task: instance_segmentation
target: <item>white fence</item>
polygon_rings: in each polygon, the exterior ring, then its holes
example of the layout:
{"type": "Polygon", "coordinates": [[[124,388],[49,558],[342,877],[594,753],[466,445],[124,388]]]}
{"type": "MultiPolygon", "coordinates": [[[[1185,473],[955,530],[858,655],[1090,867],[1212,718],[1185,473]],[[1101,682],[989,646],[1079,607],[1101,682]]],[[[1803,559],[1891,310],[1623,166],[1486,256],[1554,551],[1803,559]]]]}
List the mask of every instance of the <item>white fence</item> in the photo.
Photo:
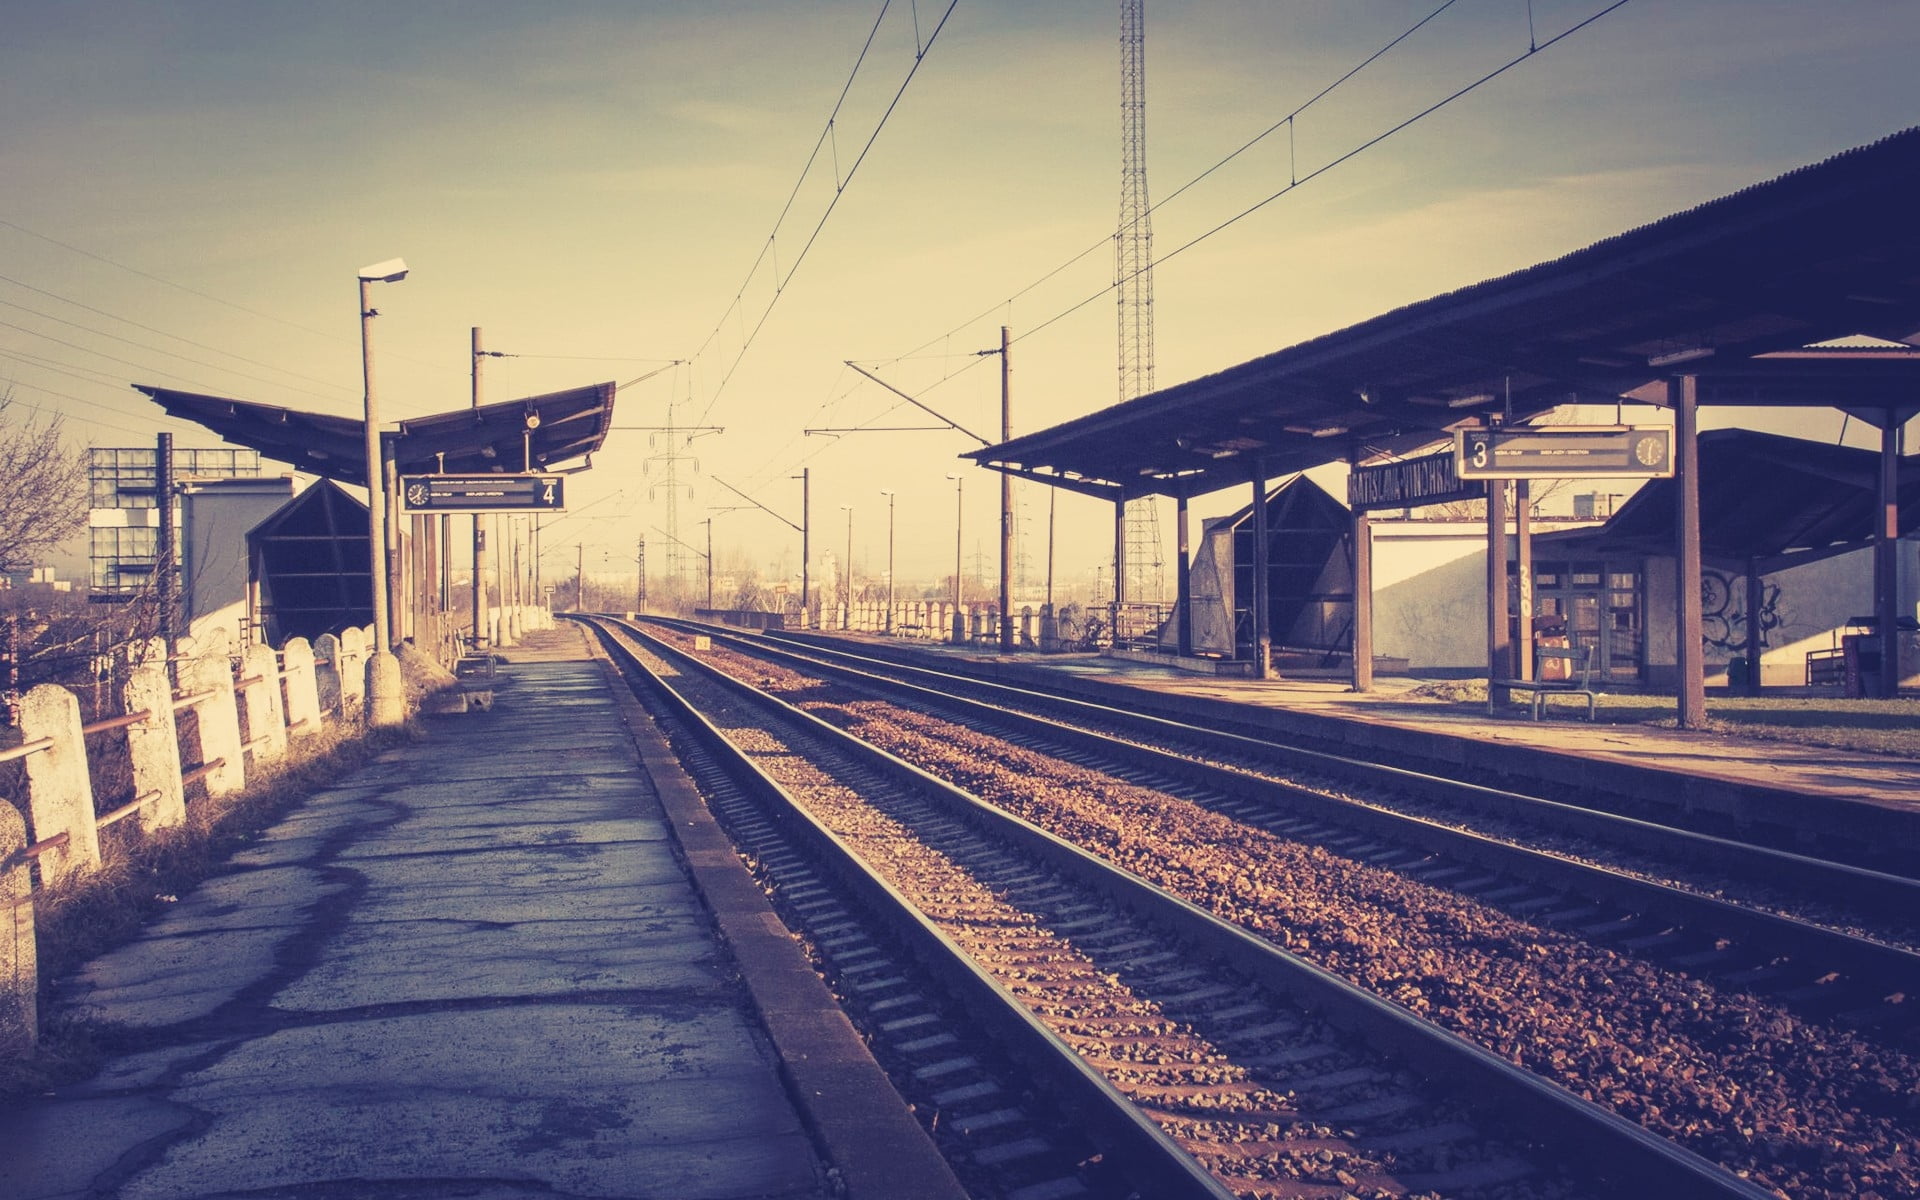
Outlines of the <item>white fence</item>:
{"type": "Polygon", "coordinates": [[[291,740],[311,736],[328,724],[364,722],[366,665],[372,637],[370,629],[348,628],[341,636],[324,635],[313,645],[297,637],[279,651],[257,644],[234,656],[222,637],[209,644],[182,643],[181,653],[169,662],[162,641],[152,641],[122,687],[122,715],[82,724],[78,697],[59,685],[43,684],[27,691],[19,709],[20,746],[0,752],[0,763],[23,760],[25,795],[0,798],[0,1055],[28,1052],[37,1041],[37,959],[34,926],[34,866],[42,886],[94,871],[101,865],[100,830],[131,819],[149,833],[185,823],[187,788],[201,782],[210,798],[243,788],[248,773],[285,757],[291,740]],[[132,796],[104,813],[97,812],[93,771],[88,760],[86,737],[124,729],[132,780],[132,796]],[[195,714],[185,738],[176,717],[189,710],[195,714]]]}

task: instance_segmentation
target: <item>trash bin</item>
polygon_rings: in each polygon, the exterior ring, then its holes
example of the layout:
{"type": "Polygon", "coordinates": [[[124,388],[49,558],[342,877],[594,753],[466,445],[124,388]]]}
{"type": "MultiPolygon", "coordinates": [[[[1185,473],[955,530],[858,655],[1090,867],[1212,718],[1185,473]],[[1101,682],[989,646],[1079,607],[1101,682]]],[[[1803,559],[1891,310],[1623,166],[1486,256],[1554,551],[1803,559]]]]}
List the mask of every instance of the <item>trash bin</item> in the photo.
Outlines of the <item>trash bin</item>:
{"type": "Polygon", "coordinates": [[[1543,649],[1570,650],[1570,640],[1567,634],[1567,624],[1564,618],[1557,615],[1549,614],[1535,618],[1534,649],[1534,678],[1540,682],[1568,680],[1572,678],[1572,662],[1563,658],[1552,658],[1542,661],[1536,652],[1543,649]]]}
{"type": "Polygon", "coordinates": [[[1845,670],[1844,696],[1848,698],[1860,698],[1879,695],[1879,676],[1882,664],[1878,634],[1846,634],[1841,638],[1845,670]]]}

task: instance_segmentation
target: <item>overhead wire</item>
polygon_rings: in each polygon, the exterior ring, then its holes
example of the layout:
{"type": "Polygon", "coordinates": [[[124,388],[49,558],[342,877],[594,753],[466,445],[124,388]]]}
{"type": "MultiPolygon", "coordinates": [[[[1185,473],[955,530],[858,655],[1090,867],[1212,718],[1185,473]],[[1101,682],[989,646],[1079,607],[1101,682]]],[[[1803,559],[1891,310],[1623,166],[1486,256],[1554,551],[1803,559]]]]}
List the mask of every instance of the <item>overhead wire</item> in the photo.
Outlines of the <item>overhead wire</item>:
{"type": "MultiPolygon", "coordinates": [[[[153,353],[257,382],[263,383],[323,399],[337,398],[230,367],[141,342],[1,298],[0,304],[29,313],[39,318],[73,328],[89,334],[153,353]]],[[[90,348],[52,338],[46,334],[7,322],[0,322],[8,327],[30,335],[56,341],[63,345],[102,357],[110,357],[90,348]]],[[[125,363],[125,359],[112,359],[125,363]]]]}
{"type": "Polygon", "coordinates": [[[328,333],[241,305],[217,296],[138,269],[104,256],[27,228],[0,216],[0,225],[59,248],[115,268],[122,271],[249,315],[329,340],[343,340],[337,335],[328,333]]]}
{"type": "MultiPolygon", "coordinates": [[[[1530,32],[1529,49],[1416,113],[1302,176],[1294,164],[1287,186],[1166,253],[1153,258],[1141,271],[1149,270],[1200,244],[1315,178],[1361,154],[1627,4],[1629,0],[1615,1],[1542,43],[1530,32]]],[[[1454,5],[1458,0],[1445,1],[1290,112],[1148,208],[1150,216],[1283,127],[1291,131],[1296,119],[1454,5]]],[[[1107,235],[1029,284],[953,328],[886,362],[894,364],[916,355],[937,342],[963,332],[998,309],[1009,305],[1111,243],[1113,235],[1107,235]]],[[[1126,280],[1117,279],[1012,338],[1016,342],[1031,337],[1111,293],[1126,280]]],[[[932,385],[938,388],[978,363],[963,367],[932,385]]]]}
{"type": "MultiPolygon", "coordinates": [[[[112,409],[102,402],[91,400],[28,382],[13,380],[0,390],[0,399],[9,404],[18,404],[25,408],[58,418],[65,418],[71,415],[60,410],[50,409],[11,396],[9,389],[17,387],[30,389],[41,394],[101,409],[114,415],[131,418],[130,414],[122,413],[112,409]]],[[[143,438],[151,435],[151,430],[137,430],[93,417],[85,417],[86,421],[90,424],[137,434],[143,438]]]]}
{"type": "Polygon", "coordinates": [[[735,308],[742,303],[747,289],[760,266],[774,250],[778,234],[818,159],[821,148],[828,140],[840,112],[874,43],[891,1],[883,0],[880,10],[838,96],[826,122],[767,237],[728,309],[704,341],[694,350],[694,357],[699,357],[716,338],[735,308]]]}
{"type": "MultiPolygon", "coordinates": [[[[837,147],[833,134],[838,115],[890,5],[885,2],[823,131],[763,250],[728,311],[740,310],[743,331],[741,347],[716,384],[696,424],[705,422],[808,254],[909,87],[959,1],[951,0],[923,44],[918,43],[912,64],[844,176],[840,174],[836,157],[834,192],[801,249],[781,275],[776,268],[773,294],[750,332],[745,331],[743,298],[761,262],[775,249],[779,231],[819,154],[821,141],[837,147]]],[[[695,355],[703,353],[726,322],[725,315],[695,355]]]]}
{"type": "MultiPolygon", "coordinates": [[[[241,362],[275,371],[343,392],[352,390],[343,386],[231,352],[165,331],[1,274],[0,281],[144,331],[234,359],[241,362]]],[[[48,314],[38,313],[56,320],[48,314]]]]}

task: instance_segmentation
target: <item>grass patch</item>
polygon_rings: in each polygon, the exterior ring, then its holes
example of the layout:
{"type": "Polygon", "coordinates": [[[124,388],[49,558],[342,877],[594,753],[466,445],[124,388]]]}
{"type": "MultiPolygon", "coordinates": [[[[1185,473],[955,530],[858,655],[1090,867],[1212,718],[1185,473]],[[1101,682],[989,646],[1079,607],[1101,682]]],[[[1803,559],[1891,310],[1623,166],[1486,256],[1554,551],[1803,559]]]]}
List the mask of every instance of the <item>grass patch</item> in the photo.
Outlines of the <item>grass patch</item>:
{"type": "MultiPolygon", "coordinates": [[[[1920,699],[1849,699],[1821,696],[1779,697],[1708,695],[1706,729],[1716,732],[1811,746],[1920,758],[1920,699]]],[[[1677,700],[1671,696],[1602,692],[1594,718],[1598,723],[1673,728],[1677,726],[1677,700]]],[[[1404,693],[1410,699],[1484,712],[1488,697],[1485,679],[1433,681],[1404,693]]],[[[1526,704],[1516,703],[1511,710],[1516,716],[1529,710],[1526,704]]]]}
{"type": "Polygon", "coordinates": [[[26,1059],[0,1062],[0,1103],[89,1076],[124,1040],[112,1025],[64,1019],[48,1004],[52,983],[98,955],[135,937],[147,919],[214,873],[226,859],[298,803],[370,761],[383,750],[412,736],[412,730],[367,732],[330,725],[317,734],[291,743],[287,759],[255,774],[241,791],[214,799],[190,796],[184,825],[145,836],[128,820],[103,836],[103,862],[97,870],[36,891],[34,901],[43,1024],[37,1053],[26,1059]]]}

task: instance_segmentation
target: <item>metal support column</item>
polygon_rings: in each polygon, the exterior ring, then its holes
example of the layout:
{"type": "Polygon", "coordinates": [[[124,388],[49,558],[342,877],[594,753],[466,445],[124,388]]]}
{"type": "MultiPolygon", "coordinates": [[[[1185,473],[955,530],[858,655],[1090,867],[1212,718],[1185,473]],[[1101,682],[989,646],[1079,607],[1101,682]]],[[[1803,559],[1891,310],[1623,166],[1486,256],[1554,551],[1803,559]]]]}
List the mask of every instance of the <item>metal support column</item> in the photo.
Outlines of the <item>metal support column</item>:
{"type": "Polygon", "coordinates": [[[1351,688],[1356,693],[1370,692],[1374,685],[1373,662],[1374,655],[1371,558],[1372,554],[1372,529],[1370,516],[1365,510],[1354,513],[1351,532],[1352,546],[1353,619],[1352,634],[1351,688]]]}
{"type": "Polygon", "coordinates": [[[1517,632],[1511,656],[1514,679],[1530,680],[1534,678],[1534,635],[1533,558],[1530,523],[1531,517],[1530,479],[1514,480],[1514,507],[1516,610],[1517,632]]]}
{"type": "Polygon", "coordinates": [[[1881,663],[1876,694],[1887,699],[1897,696],[1900,676],[1898,613],[1898,577],[1899,507],[1898,473],[1902,428],[1899,411],[1888,409],[1883,416],[1874,525],[1873,570],[1874,608],[1881,663]]]}
{"type": "Polygon", "coordinates": [[[1677,722],[1681,729],[1699,729],[1706,720],[1702,591],[1702,556],[1698,478],[1697,376],[1687,375],[1667,381],[1668,400],[1675,417],[1674,477],[1678,498],[1676,517],[1676,666],[1677,722]]]}
{"type": "Polygon", "coordinates": [[[1190,517],[1188,496],[1183,490],[1176,498],[1177,554],[1176,561],[1176,604],[1174,618],[1176,624],[1177,652],[1181,657],[1191,657],[1193,653],[1191,606],[1190,553],[1190,517]]]}
{"type": "Polygon", "coordinates": [[[1512,678],[1511,649],[1509,626],[1506,491],[1506,480],[1489,480],[1487,501],[1486,630],[1489,682],[1489,704],[1497,712],[1511,700],[1511,690],[1498,685],[1497,680],[1512,678]]]}
{"type": "Polygon", "coordinates": [[[1264,460],[1256,459],[1253,486],[1252,524],[1253,528],[1253,650],[1255,679],[1268,679],[1271,675],[1270,619],[1269,541],[1267,520],[1266,465],[1264,460]]]}

